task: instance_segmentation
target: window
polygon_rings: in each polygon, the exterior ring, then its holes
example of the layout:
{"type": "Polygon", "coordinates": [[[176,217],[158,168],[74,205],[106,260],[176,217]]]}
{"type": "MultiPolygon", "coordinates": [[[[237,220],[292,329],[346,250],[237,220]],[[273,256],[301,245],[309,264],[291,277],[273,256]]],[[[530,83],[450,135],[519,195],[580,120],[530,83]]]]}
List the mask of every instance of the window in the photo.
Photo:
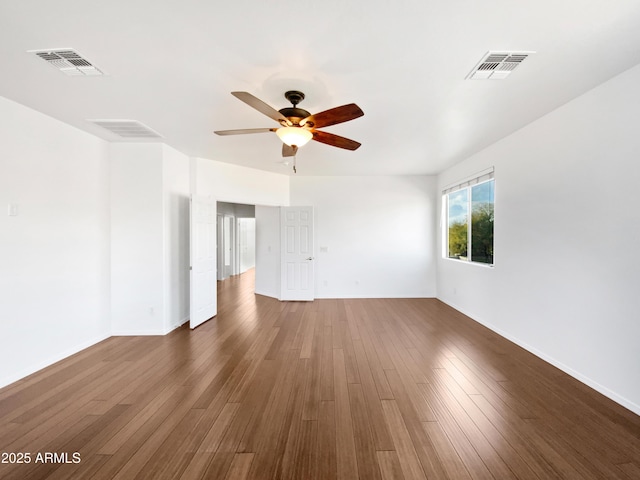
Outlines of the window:
{"type": "Polygon", "coordinates": [[[494,193],[495,185],[493,177],[493,168],[466,181],[443,190],[443,199],[446,215],[446,230],[445,255],[449,258],[478,263],[493,265],[494,259],[493,237],[494,231],[494,193]]]}

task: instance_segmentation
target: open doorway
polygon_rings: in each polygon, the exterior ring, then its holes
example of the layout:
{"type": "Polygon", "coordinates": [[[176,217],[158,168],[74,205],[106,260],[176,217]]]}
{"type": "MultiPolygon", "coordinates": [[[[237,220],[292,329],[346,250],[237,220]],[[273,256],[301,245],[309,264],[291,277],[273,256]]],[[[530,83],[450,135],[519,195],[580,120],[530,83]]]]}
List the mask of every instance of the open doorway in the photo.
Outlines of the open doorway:
{"type": "Polygon", "coordinates": [[[235,275],[239,275],[255,268],[256,262],[256,229],[255,206],[251,205],[223,202],[217,202],[217,281],[223,281],[235,275]]]}
{"type": "Polygon", "coordinates": [[[190,243],[192,270],[190,280],[190,327],[194,328],[217,315],[218,307],[218,289],[229,282],[222,284],[225,280],[232,282],[235,276],[246,272],[251,281],[252,290],[256,294],[280,299],[280,207],[219,202],[209,196],[194,195],[191,202],[190,243]],[[253,268],[253,276],[248,272],[253,268]]]}

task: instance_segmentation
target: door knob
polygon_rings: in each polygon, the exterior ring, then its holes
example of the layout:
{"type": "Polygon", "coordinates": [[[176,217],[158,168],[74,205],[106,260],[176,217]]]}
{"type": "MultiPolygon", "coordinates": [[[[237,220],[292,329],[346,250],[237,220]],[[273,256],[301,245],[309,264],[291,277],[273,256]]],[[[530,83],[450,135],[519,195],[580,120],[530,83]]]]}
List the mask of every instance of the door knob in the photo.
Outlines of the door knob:
{"type": "Polygon", "coordinates": [[[312,260],[315,258],[313,257],[309,257],[305,260],[312,260]]]}

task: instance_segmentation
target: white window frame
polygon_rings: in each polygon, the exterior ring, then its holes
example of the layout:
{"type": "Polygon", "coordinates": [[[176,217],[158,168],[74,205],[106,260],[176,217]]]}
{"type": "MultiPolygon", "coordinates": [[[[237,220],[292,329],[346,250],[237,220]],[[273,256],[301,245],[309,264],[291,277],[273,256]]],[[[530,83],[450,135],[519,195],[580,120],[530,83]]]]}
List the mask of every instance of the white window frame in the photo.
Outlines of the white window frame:
{"type": "MultiPolygon", "coordinates": [[[[472,187],[492,181],[495,181],[494,174],[494,167],[491,167],[446,187],[442,190],[442,213],[444,221],[441,223],[443,228],[443,243],[442,254],[443,258],[449,260],[466,264],[493,268],[495,264],[495,253],[492,264],[481,262],[473,261],[471,256],[472,246],[472,231],[471,227],[472,213],[472,187]],[[467,260],[449,257],[449,194],[465,189],[468,190],[468,202],[469,208],[467,216],[467,260]]],[[[495,205],[495,192],[494,194],[494,207],[495,205]]],[[[494,193],[495,191],[495,183],[494,184],[494,193]]]]}

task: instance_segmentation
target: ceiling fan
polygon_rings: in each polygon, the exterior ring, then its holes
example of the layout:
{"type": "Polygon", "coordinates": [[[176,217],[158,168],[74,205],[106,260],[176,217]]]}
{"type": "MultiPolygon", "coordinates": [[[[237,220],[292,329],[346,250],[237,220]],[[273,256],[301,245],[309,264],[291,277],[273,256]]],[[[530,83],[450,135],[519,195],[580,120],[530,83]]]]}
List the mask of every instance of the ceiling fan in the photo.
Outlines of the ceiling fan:
{"type": "Polygon", "coordinates": [[[247,92],[231,92],[234,96],[265,115],[280,123],[281,127],[277,128],[260,128],[214,131],[218,135],[232,135],[271,132],[275,132],[283,142],[282,157],[288,157],[295,156],[298,148],[313,140],[329,145],[349,150],[356,150],[361,144],[353,140],[316,129],[349,121],[364,115],[364,113],[357,105],[353,103],[334,108],[315,114],[311,114],[307,111],[296,106],[306,97],[303,92],[291,90],[284,93],[285,97],[293,106],[276,110],[266,103],[247,92]]]}

